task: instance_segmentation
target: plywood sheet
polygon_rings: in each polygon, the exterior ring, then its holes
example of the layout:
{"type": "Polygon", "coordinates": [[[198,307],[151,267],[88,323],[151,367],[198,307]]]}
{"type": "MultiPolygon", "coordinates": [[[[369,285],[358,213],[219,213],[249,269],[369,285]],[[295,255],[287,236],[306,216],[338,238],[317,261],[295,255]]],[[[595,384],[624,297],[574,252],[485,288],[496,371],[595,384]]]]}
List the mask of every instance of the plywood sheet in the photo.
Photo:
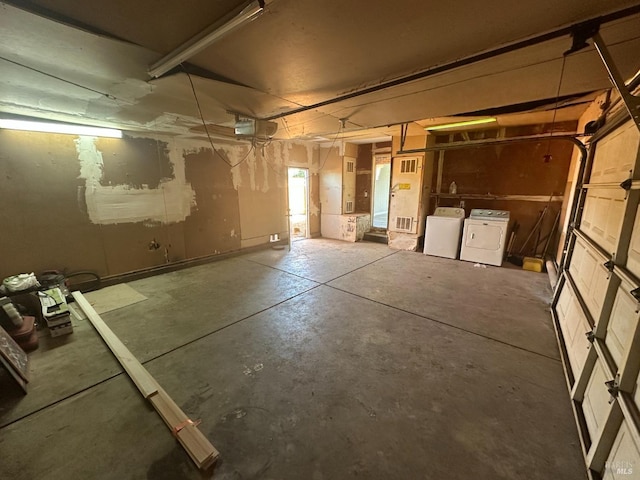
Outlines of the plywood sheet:
{"type": "Polygon", "coordinates": [[[85,294],[85,297],[89,302],[97,313],[100,314],[128,306],[148,299],[147,297],[138,292],[127,284],[119,284],[85,294]]]}

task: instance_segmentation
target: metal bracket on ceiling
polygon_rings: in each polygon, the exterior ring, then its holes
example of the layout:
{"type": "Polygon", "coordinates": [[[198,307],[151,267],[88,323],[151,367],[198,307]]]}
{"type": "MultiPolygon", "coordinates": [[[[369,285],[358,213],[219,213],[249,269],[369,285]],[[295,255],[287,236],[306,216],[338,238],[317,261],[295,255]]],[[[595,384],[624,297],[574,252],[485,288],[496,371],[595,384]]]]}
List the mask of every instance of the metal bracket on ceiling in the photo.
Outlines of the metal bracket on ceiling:
{"type": "Polygon", "coordinates": [[[571,33],[572,40],[572,44],[571,48],[562,54],[566,56],[579,51],[590,46],[589,45],[588,40],[598,34],[600,26],[600,21],[596,20],[585,22],[575,25],[571,33]]]}
{"type": "Polygon", "coordinates": [[[640,97],[633,95],[629,86],[634,84],[636,79],[634,79],[627,85],[619,72],[605,43],[600,34],[596,31],[592,36],[595,47],[607,71],[611,81],[619,93],[624,104],[636,126],[640,131],[640,97]]]}

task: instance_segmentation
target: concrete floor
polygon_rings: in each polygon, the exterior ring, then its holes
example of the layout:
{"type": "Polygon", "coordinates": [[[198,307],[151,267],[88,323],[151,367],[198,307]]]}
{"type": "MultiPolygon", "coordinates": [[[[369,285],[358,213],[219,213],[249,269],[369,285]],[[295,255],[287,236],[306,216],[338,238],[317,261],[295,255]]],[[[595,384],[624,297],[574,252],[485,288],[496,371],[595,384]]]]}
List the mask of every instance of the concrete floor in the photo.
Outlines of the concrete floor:
{"type": "MultiPolygon", "coordinates": [[[[477,268],[468,263],[391,250],[384,244],[309,240],[294,243],[292,252],[267,250],[129,283],[149,299],[101,316],[192,419],[202,418],[201,430],[221,452],[214,479],[501,479],[585,479],[583,462],[548,310],[550,292],[546,275],[506,268],[477,268]]],[[[44,339],[40,349],[32,354],[32,379],[28,396],[18,395],[5,377],[0,379],[0,479],[200,479],[212,476],[198,472],[155,412],[145,402],[86,320],[76,321],[74,334],[64,339],[44,339]]]]}

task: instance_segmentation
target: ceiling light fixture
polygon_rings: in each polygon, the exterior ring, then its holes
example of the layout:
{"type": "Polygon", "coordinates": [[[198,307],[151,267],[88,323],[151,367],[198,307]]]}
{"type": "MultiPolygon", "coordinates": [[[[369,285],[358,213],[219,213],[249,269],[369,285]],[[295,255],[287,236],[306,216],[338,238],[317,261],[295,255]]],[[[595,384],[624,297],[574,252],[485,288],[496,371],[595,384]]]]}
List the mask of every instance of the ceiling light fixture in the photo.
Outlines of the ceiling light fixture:
{"type": "Polygon", "coordinates": [[[435,130],[441,130],[453,128],[470,126],[482,124],[492,123],[497,121],[497,119],[492,117],[490,118],[485,118],[465,121],[441,125],[431,126],[424,127],[424,129],[428,131],[435,130]]]}
{"type": "Polygon", "coordinates": [[[156,78],[162,75],[176,66],[187,60],[234,30],[256,18],[264,9],[265,4],[263,0],[256,0],[251,3],[238,14],[225,23],[211,31],[211,27],[203,31],[177,48],[154,64],[149,68],[148,72],[151,77],[156,78]]]}
{"type": "Polygon", "coordinates": [[[0,119],[0,128],[15,130],[50,133],[69,134],[91,136],[115,138],[122,138],[122,130],[97,127],[93,127],[80,125],[30,121],[7,119],[0,119]]]}

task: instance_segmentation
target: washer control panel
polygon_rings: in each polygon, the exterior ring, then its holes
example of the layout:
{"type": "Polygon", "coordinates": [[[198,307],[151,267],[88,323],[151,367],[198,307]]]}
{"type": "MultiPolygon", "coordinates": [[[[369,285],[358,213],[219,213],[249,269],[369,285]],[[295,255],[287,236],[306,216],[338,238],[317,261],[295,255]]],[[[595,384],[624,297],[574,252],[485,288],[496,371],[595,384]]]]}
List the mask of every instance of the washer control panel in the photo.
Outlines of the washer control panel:
{"type": "Polygon", "coordinates": [[[450,207],[437,207],[434,212],[434,216],[442,217],[463,218],[465,217],[465,213],[464,209],[460,208],[450,207]]]}

